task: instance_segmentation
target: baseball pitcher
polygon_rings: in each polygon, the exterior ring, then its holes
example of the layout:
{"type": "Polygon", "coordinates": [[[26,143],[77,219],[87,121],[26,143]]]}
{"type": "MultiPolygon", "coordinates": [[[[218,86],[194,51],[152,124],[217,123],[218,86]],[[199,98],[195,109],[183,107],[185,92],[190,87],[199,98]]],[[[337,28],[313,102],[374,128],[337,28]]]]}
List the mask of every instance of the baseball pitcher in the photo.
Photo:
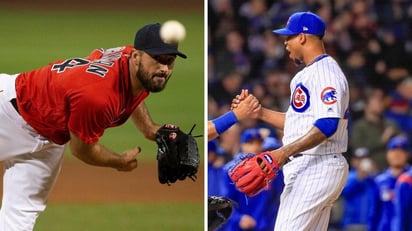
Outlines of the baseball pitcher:
{"type": "MultiPolygon", "coordinates": [[[[164,89],[171,76],[177,55],[186,59],[186,55],[178,51],[178,45],[165,43],[160,37],[159,32],[162,24],[149,24],[140,29],[135,36],[134,46],[124,46],[104,50],[100,49],[94,51],[87,57],[77,57],[57,61],[38,69],[13,75],[0,74],[0,160],[4,161],[3,193],[2,206],[0,212],[0,230],[14,231],[32,230],[38,216],[45,208],[48,197],[59,173],[65,146],[69,141],[71,153],[89,165],[109,167],[122,171],[131,171],[137,167],[136,155],[140,152],[140,148],[134,148],[118,154],[102,146],[98,141],[106,128],[118,126],[124,123],[130,117],[141,132],[150,140],[156,140],[162,152],[162,157],[172,149],[176,155],[174,164],[180,164],[179,153],[186,150],[188,145],[197,154],[192,139],[186,138],[175,125],[160,126],[153,122],[143,101],[152,92],[158,92],[164,89]]],[[[194,160],[187,158],[183,170],[176,168],[172,178],[182,180],[187,176],[193,178],[197,170],[198,156],[194,155],[194,160]]],[[[167,166],[162,166],[168,170],[167,166]]]]}

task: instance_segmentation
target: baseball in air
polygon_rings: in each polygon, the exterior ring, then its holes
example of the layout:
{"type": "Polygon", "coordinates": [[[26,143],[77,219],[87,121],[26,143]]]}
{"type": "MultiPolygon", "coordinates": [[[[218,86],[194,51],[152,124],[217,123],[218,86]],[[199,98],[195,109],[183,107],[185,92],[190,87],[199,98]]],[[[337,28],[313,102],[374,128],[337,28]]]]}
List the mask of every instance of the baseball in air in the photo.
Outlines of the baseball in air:
{"type": "Polygon", "coordinates": [[[184,40],[186,33],[185,26],[184,28],[183,24],[178,21],[174,20],[169,20],[162,24],[161,28],[160,29],[160,35],[162,39],[165,43],[171,44],[175,44],[180,42],[184,40]]]}

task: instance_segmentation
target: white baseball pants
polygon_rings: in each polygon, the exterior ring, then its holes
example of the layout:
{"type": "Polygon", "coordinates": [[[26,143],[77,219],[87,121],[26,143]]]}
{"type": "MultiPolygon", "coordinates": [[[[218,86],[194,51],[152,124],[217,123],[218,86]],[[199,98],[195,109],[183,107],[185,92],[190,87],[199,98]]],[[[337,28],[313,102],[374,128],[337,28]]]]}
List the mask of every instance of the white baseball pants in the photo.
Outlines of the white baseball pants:
{"type": "Polygon", "coordinates": [[[0,213],[0,231],[20,231],[33,230],[35,222],[40,213],[45,209],[48,197],[51,190],[59,173],[64,152],[64,145],[58,145],[37,134],[23,119],[9,101],[16,96],[15,87],[15,79],[18,75],[12,75],[0,74],[0,161],[3,161],[4,168],[3,185],[3,192],[2,203],[0,213]]]}
{"type": "Polygon", "coordinates": [[[304,155],[294,159],[283,166],[284,180],[285,186],[281,196],[280,205],[274,231],[326,231],[328,226],[332,206],[339,196],[346,182],[348,174],[348,163],[342,154],[329,154],[325,155],[304,155]]]}

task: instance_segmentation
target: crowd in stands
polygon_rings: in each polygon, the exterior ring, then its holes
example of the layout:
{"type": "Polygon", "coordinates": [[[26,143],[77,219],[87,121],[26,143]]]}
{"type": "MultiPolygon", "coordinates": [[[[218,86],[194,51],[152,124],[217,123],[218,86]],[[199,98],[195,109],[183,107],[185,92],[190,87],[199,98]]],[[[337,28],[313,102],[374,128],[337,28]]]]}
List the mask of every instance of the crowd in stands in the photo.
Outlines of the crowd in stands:
{"type": "MultiPolygon", "coordinates": [[[[228,111],[233,98],[243,89],[247,89],[258,98],[263,106],[280,111],[286,111],[289,105],[290,90],[289,85],[291,78],[302,68],[295,65],[289,59],[283,43],[283,38],[275,35],[272,31],[283,26],[291,14],[298,11],[310,11],[322,17],[328,25],[324,38],[326,51],[338,61],[348,80],[350,89],[349,147],[346,156],[350,164],[351,171],[347,184],[332,215],[330,230],[405,230],[398,227],[406,227],[405,220],[412,222],[412,218],[390,218],[395,214],[407,216],[401,206],[412,208],[411,199],[412,178],[410,167],[412,154],[410,145],[412,138],[412,1],[408,0],[208,0],[208,118],[213,119],[228,111]],[[407,154],[392,153],[394,149],[407,154]],[[370,213],[371,208],[382,213],[370,213]],[[358,195],[354,199],[351,195],[358,195]]],[[[265,150],[264,143],[274,148],[281,146],[282,133],[255,119],[247,119],[237,123],[215,140],[209,142],[209,162],[208,195],[224,194],[229,192],[224,182],[224,167],[244,151],[245,138],[250,129],[259,130],[261,137],[254,140],[261,141],[261,150],[265,150]]],[[[268,226],[259,229],[257,224],[254,230],[274,230],[268,226]]],[[[245,199],[236,194],[236,198],[243,205],[245,199]]],[[[276,190],[281,190],[281,182],[272,187],[276,190]]],[[[279,202],[272,198],[267,204],[275,204],[279,202]]],[[[239,225],[241,216],[235,216],[239,225]]],[[[236,230],[227,228],[221,230],[236,230]]]]}

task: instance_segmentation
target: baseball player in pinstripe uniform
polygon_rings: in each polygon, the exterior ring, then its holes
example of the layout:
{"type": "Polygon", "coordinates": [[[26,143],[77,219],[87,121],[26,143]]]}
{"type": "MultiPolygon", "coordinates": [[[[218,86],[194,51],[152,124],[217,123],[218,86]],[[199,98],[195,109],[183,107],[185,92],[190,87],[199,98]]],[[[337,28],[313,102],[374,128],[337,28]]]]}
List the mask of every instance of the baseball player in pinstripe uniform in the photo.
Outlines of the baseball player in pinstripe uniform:
{"type": "MultiPolygon", "coordinates": [[[[285,28],[274,30],[274,33],[286,37],[284,44],[289,53],[289,57],[297,64],[305,66],[294,77],[290,84],[291,95],[289,108],[286,113],[278,112],[265,108],[261,108],[260,119],[284,131],[284,135],[282,141],[284,146],[270,152],[271,156],[283,169],[285,187],[282,193],[279,211],[276,222],[275,231],[288,231],[311,230],[316,231],[327,230],[331,209],[334,202],[339,196],[345,184],[348,174],[348,164],[342,153],[346,151],[348,138],[347,129],[347,113],[349,101],[349,92],[347,80],[336,61],[326,53],[322,39],[326,27],[324,21],[318,16],[310,12],[298,12],[290,16],[285,28]]],[[[246,95],[241,95],[237,98],[241,101],[246,95]]]]}

